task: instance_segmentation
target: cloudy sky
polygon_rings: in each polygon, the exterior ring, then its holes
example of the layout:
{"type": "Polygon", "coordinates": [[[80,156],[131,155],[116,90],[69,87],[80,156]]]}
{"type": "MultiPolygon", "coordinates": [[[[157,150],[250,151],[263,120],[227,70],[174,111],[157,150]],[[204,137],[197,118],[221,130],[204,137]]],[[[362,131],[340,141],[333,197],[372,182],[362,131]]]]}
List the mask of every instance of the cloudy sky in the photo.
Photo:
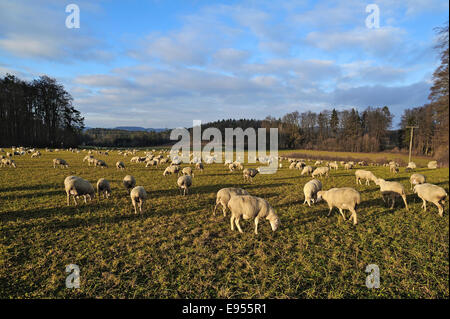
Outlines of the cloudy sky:
{"type": "Polygon", "coordinates": [[[338,109],[388,105],[396,116],[396,123],[404,109],[421,105],[427,102],[431,76],[439,61],[434,47],[436,38],[433,28],[444,24],[448,19],[448,0],[312,1],[303,0],[275,1],[156,0],[140,1],[67,1],[55,0],[41,1],[1,0],[0,5],[0,76],[10,72],[26,80],[45,74],[59,80],[73,96],[76,107],[82,112],[88,127],[136,126],[170,128],[178,126],[192,126],[192,121],[198,119],[204,122],[225,118],[263,118],[268,115],[279,117],[291,111],[318,111],[334,107],[338,109]],[[80,29],[66,29],[66,6],[70,3],[76,3],[80,10],[80,29]],[[379,28],[367,28],[366,5],[376,3],[380,14],[379,28]]]}

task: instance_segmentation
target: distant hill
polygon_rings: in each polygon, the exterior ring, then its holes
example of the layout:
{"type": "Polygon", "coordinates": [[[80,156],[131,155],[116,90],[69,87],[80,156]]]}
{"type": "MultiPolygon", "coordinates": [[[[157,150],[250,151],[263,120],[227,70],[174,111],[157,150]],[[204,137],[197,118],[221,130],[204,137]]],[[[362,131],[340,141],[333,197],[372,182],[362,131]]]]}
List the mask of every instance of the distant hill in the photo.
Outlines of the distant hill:
{"type": "Polygon", "coordinates": [[[144,131],[149,132],[153,131],[156,132],[160,132],[168,130],[167,128],[146,128],[142,127],[126,126],[120,126],[113,128],[118,130],[135,131],[144,131]]]}

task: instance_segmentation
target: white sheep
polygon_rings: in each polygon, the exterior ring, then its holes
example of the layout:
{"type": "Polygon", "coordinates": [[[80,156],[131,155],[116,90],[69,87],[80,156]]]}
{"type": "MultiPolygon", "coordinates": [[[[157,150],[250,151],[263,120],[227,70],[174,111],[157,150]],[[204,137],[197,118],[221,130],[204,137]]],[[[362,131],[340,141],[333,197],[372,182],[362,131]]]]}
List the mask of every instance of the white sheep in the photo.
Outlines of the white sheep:
{"type": "Polygon", "coordinates": [[[188,195],[189,188],[192,184],[192,177],[188,175],[182,175],[184,176],[180,176],[177,181],[177,184],[180,188],[180,193],[183,192],[184,197],[187,193],[188,195]]]}
{"type": "Polygon", "coordinates": [[[437,161],[429,161],[427,167],[430,169],[437,169],[438,165],[437,161]]]}
{"type": "Polygon", "coordinates": [[[241,188],[235,188],[231,187],[229,188],[223,188],[218,191],[216,197],[216,204],[214,208],[213,214],[215,215],[219,204],[222,206],[223,214],[225,217],[228,203],[230,199],[232,196],[241,195],[249,195],[249,193],[245,190],[241,188]]]}
{"type": "Polygon", "coordinates": [[[244,169],[243,172],[244,181],[247,181],[245,180],[252,182],[254,177],[259,173],[259,168],[256,169],[252,168],[246,168],[248,169],[244,169]]]}
{"type": "Polygon", "coordinates": [[[14,160],[7,158],[3,158],[0,163],[0,167],[8,167],[6,166],[17,168],[16,164],[15,164],[14,160]]]}
{"type": "Polygon", "coordinates": [[[72,195],[76,206],[77,204],[76,197],[83,196],[85,203],[87,203],[86,196],[91,200],[95,197],[95,191],[92,185],[88,181],[81,178],[77,176],[69,176],[64,179],[64,184],[67,197],[67,205],[70,205],[70,195],[72,195]]]}
{"type": "Polygon", "coordinates": [[[413,185],[422,184],[426,182],[426,178],[425,176],[421,174],[415,173],[410,176],[410,179],[411,189],[413,189],[413,185]]]}
{"type": "Polygon", "coordinates": [[[409,162],[407,166],[407,168],[413,170],[411,169],[416,169],[417,166],[416,165],[414,162],[409,162]]]}
{"type": "Polygon", "coordinates": [[[108,166],[105,161],[97,159],[94,162],[94,166],[97,167],[101,167],[102,169],[106,167],[107,168],[108,166]]]}
{"type": "Polygon", "coordinates": [[[414,186],[414,193],[418,195],[419,198],[423,200],[422,208],[426,211],[426,201],[433,203],[438,207],[439,215],[441,217],[443,217],[443,212],[444,210],[443,205],[445,205],[445,199],[447,195],[446,191],[441,187],[432,184],[426,183],[425,183],[414,186]]]}
{"type": "Polygon", "coordinates": [[[140,213],[142,213],[143,209],[143,205],[147,197],[147,194],[143,186],[136,186],[131,190],[130,195],[133,207],[134,207],[135,213],[137,215],[137,211],[136,204],[138,204],[140,213]]]}
{"type": "Polygon", "coordinates": [[[313,177],[319,176],[320,178],[323,174],[324,175],[328,177],[329,175],[329,171],[330,171],[329,167],[318,167],[313,171],[312,176],[313,177]]]}
{"type": "Polygon", "coordinates": [[[308,175],[313,173],[313,167],[312,167],[308,165],[304,167],[301,173],[301,175],[307,174],[308,175]]]}
{"type": "Polygon", "coordinates": [[[100,199],[100,195],[103,194],[105,198],[109,198],[109,197],[111,193],[111,189],[109,181],[103,178],[100,178],[97,183],[97,191],[98,199],[100,199]]]}
{"type": "Polygon", "coordinates": [[[380,186],[380,193],[381,191],[383,201],[387,204],[389,204],[389,200],[393,201],[392,202],[391,209],[393,209],[395,204],[395,201],[396,197],[400,197],[403,199],[405,206],[406,210],[409,210],[407,205],[406,194],[403,185],[397,182],[389,181],[385,181],[384,179],[378,178],[375,182],[376,185],[380,186]]]}
{"type": "Polygon", "coordinates": [[[366,185],[370,185],[370,181],[371,181],[375,182],[377,178],[371,171],[363,170],[359,169],[355,171],[356,183],[361,185],[362,184],[360,180],[365,179],[366,183],[366,185]]]}
{"type": "Polygon", "coordinates": [[[194,177],[193,169],[190,167],[184,167],[181,172],[184,175],[188,175],[192,177],[194,177]]]}
{"type": "Polygon", "coordinates": [[[329,207],[329,211],[328,215],[329,217],[334,207],[338,208],[340,213],[345,221],[346,219],[343,210],[346,209],[352,213],[349,220],[353,220],[353,224],[356,225],[357,223],[357,216],[356,209],[357,205],[361,203],[361,197],[359,192],[352,188],[348,187],[341,188],[333,188],[327,191],[319,191],[317,194],[317,203],[322,199],[326,201],[329,207]]]}
{"type": "Polygon", "coordinates": [[[333,169],[338,170],[338,166],[339,167],[336,161],[334,162],[330,162],[329,165],[328,165],[330,169],[333,169]]]}
{"type": "Polygon", "coordinates": [[[269,220],[272,230],[272,231],[276,231],[280,224],[280,219],[276,214],[274,210],[267,201],[261,198],[248,195],[242,195],[238,196],[232,196],[229,200],[227,205],[231,212],[231,216],[230,221],[232,232],[234,229],[234,225],[236,225],[240,233],[243,233],[239,223],[241,217],[246,220],[249,219],[254,218],[255,222],[255,234],[258,234],[258,224],[260,219],[263,218],[269,220]]]}
{"type": "Polygon", "coordinates": [[[173,174],[177,174],[179,172],[180,168],[178,165],[172,165],[168,166],[165,170],[164,169],[163,176],[165,176],[173,174]]]}
{"type": "Polygon", "coordinates": [[[319,180],[315,179],[308,181],[304,186],[303,190],[305,198],[305,199],[303,204],[307,203],[309,207],[310,205],[311,207],[311,200],[313,204],[317,199],[317,194],[321,189],[322,191],[322,184],[319,180]]]}
{"type": "Polygon", "coordinates": [[[345,164],[344,167],[345,170],[349,170],[353,168],[353,164],[349,162],[345,164]]]}
{"type": "Polygon", "coordinates": [[[130,175],[126,175],[123,180],[123,184],[125,188],[126,188],[129,193],[131,189],[135,187],[136,183],[136,181],[134,177],[130,175]]]}
{"type": "Polygon", "coordinates": [[[121,161],[117,161],[116,164],[116,168],[122,170],[126,169],[125,168],[125,164],[121,161]]]}
{"type": "Polygon", "coordinates": [[[68,168],[69,166],[67,162],[65,160],[61,159],[53,159],[53,166],[55,169],[57,165],[68,168]]]}

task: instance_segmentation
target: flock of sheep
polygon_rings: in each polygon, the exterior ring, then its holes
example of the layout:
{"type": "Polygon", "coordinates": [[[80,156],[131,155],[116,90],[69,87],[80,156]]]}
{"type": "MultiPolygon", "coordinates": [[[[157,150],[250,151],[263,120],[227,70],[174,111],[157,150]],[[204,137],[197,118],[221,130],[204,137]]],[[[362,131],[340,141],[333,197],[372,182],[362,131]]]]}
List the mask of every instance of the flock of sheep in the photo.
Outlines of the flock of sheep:
{"type": "MultiPolygon", "coordinates": [[[[345,221],[344,209],[351,212],[349,219],[355,226],[358,222],[356,207],[361,203],[361,195],[356,189],[349,187],[333,188],[323,191],[321,182],[318,178],[329,176],[331,170],[338,170],[340,165],[348,171],[358,164],[360,166],[367,166],[367,162],[326,162],[318,159],[313,166],[307,165],[305,160],[293,158],[279,157],[280,169],[284,160],[290,162],[289,169],[296,169],[301,170],[301,175],[311,175],[312,179],[303,186],[304,198],[304,204],[311,206],[323,200],[329,205],[329,216],[334,208],[338,209],[345,221]]],[[[221,205],[225,217],[227,209],[231,212],[230,224],[233,231],[235,226],[241,232],[240,219],[254,219],[256,235],[260,219],[267,219],[273,231],[277,230],[280,224],[280,220],[275,211],[266,200],[250,195],[245,189],[229,187],[220,189],[217,193],[214,214],[221,205]]],[[[129,163],[145,163],[145,167],[168,164],[164,171],[163,176],[178,174],[177,184],[183,195],[187,195],[193,182],[194,170],[191,166],[180,168],[181,160],[178,154],[172,153],[167,150],[162,150],[157,154],[156,150],[145,152],[145,156],[133,156],[129,163]]],[[[70,195],[77,206],[77,198],[83,197],[86,204],[88,199],[92,200],[95,196],[108,198],[111,194],[111,184],[104,178],[99,178],[95,189],[89,181],[77,176],[67,176],[64,181],[64,185],[67,198],[67,205],[70,205],[70,195]]],[[[356,185],[362,185],[363,179],[368,186],[372,182],[379,186],[383,202],[393,208],[397,198],[401,198],[408,211],[408,206],[404,187],[400,183],[377,178],[370,170],[355,169],[356,185]]],[[[422,207],[426,212],[426,202],[430,202],[436,205],[442,217],[447,193],[442,187],[428,183],[425,176],[414,172],[410,177],[411,190],[423,201],[422,207]]],[[[124,187],[130,195],[132,205],[136,214],[143,212],[143,206],[147,198],[147,194],[143,186],[136,186],[136,179],[130,175],[126,175],[122,182],[124,187]]],[[[0,167],[17,167],[11,157],[29,154],[33,158],[41,156],[40,151],[33,149],[13,148],[11,152],[6,152],[0,148],[0,153],[7,153],[0,156],[0,167]]],[[[254,177],[261,172],[259,168],[245,168],[242,162],[238,160],[234,162],[226,161],[224,165],[232,172],[242,170],[244,181],[252,182],[254,177]]],[[[108,168],[107,162],[95,158],[94,154],[107,155],[112,151],[89,151],[82,161],[90,166],[108,168]]],[[[204,165],[200,159],[190,153],[190,162],[196,170],[203,171],[204,165]]],[[[68,163],[63,159],[56,157],[53,161],[53,167],[69,167],[68,163]]],[[[394,161],[384,164],[394,174],[399,171],[399,164],[394,161]]],[[[120,155],[127,156],[137,154],[136,150],[116,151],[120,155]]],[[[115,167],[122,172],[125,168],[124,161],[117,161],[115,167]]],[[[275,159],[268,157],[258,159],[260,163],[269,164],[275,159]]],[[[204,162],[209,165],[217,160],[215,156],[210,156],[204,162]]],[[[405,170],[414,170],[417,166],[411,161],[405,170]]],[[[433,169],[437,168],[437,163],[433,161],[428,164],[428,168],[433,169]]],[[[69,151],[80,153],[79,149],[69,149],[69,151]]],[[[46,149],[47,152],[58,151],[46,149]]]]}

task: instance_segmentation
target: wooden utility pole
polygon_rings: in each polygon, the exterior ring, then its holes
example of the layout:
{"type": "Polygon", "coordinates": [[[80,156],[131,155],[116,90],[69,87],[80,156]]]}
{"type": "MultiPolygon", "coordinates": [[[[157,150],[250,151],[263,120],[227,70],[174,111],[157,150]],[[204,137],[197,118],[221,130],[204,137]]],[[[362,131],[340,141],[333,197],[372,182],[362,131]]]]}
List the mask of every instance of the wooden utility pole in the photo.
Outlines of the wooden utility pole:
{"type": "Polygon", "coordinates": [[[413,131],[416,127],[417,129],[420,127],[416,126],[406,126],[406,128],[410,128],[411,130],[410,140],[409,153],[409,158],[408,163],[411,162],[412,145],[413,139],[413,131]]]}

